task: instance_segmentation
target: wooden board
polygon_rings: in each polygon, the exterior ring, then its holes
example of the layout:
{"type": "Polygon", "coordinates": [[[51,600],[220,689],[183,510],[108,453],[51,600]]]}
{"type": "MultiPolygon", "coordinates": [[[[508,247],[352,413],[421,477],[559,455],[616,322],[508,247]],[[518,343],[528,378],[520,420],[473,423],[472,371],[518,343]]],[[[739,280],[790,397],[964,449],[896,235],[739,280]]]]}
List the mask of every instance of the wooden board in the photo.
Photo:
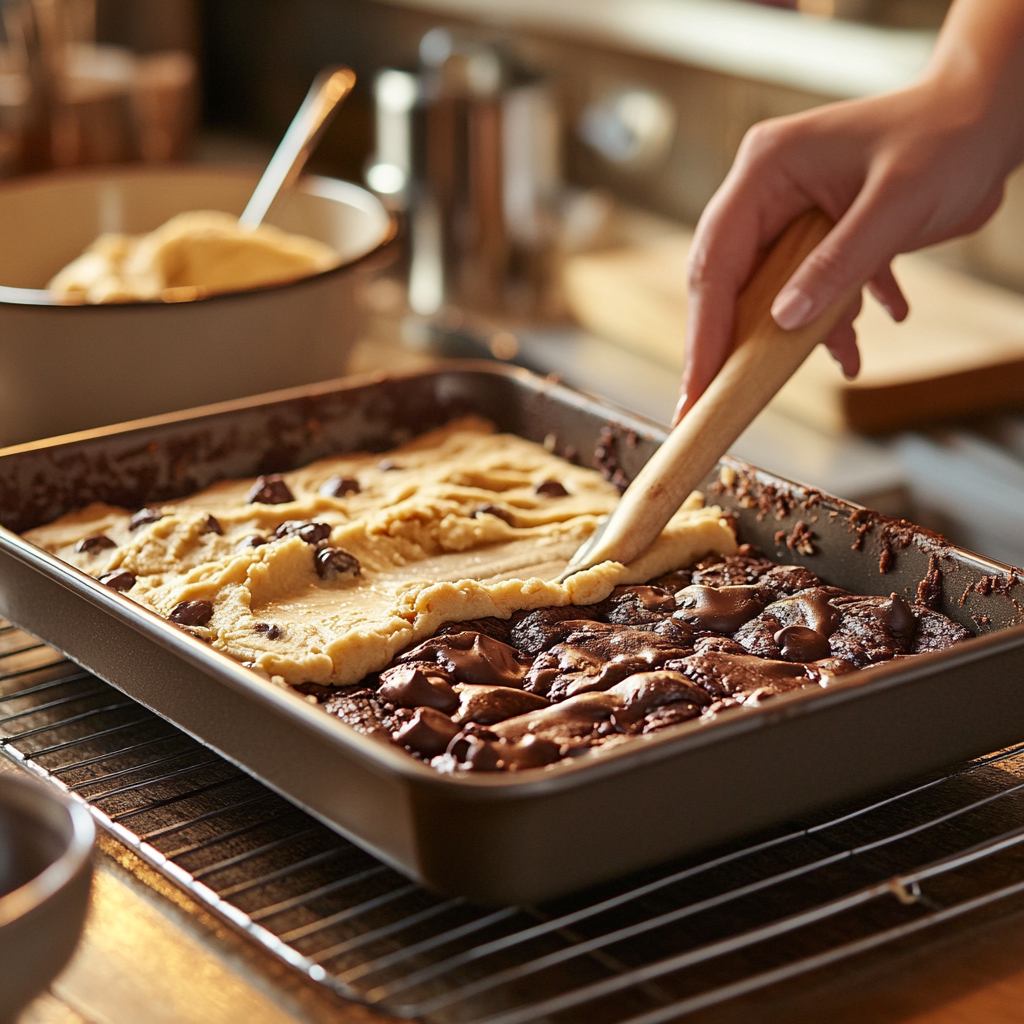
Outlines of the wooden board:
{"type": "MultiPolygon", "coordinates": [[[[883,432],[1024,404],[1024,296],[974,279],[920,254],[899,257],[894,267],[911,305],[911,315],[903,325],[896,325],[870,297],[857,323],[863,362],[862,372],[856,381],[846,381],[824,348],[816,350],[774,401],[772,406],[829,431],[883,432]]],[[[692,235],[681,231],[651,243],[571,257],[564,268],[563,282],[569,307],[584,327],[680,371],[687,310],[685,269],[692,235]]]]}

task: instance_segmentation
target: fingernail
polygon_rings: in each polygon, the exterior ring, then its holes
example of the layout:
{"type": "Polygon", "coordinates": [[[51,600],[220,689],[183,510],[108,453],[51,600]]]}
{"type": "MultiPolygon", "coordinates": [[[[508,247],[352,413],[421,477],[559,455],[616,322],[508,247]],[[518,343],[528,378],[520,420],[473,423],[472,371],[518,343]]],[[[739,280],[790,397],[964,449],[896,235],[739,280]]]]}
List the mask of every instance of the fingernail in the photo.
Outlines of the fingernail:
{"type": "Polygon", "coordinates": [[[813,306],[812,299],[798,288],[787,288],[777,296],[771,310],[771,314],[776,323],[784,330],[793,330],[805,325],[813,306]]]}
{"type": "Polygon", "coordinates": [[[680,397],[677,403],[673,414],[672,423],[673,426],[678,423],[682,415],[686,403],[687,397],[685,391],[680,397]]]}

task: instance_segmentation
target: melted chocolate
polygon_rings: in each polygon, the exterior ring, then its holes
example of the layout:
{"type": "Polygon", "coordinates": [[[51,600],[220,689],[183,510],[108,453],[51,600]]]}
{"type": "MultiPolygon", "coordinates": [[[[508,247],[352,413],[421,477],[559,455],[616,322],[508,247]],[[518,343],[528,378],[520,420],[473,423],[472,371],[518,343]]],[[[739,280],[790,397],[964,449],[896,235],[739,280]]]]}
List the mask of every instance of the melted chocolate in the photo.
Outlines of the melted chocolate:
{"type": "Polygon", "coordinates": [[[490,725],[518,715],[525,714],[549,706],[550,702],[544,698],[536,694],[504,686],[460,684],[458,696],[459,706],[455,719],[456,723],[474,722],[484,725],[490,725]]]}
{"type": "Polygon", "coordinates": [[[637,625],[643,623],[660,622],[677,609],[677,602],[672,593],[660,587],[647,586],[616,587],[607,603],[608,607],[603,617],[607,622],[628,625],[637,625]]]}
{"type": "Polygon", "coordinates": [[[418,707],[413,716],[393,735],[396,742],[428,759],[438,756],[444,753],[460,729],[447,714],[430,706],[418,707]]]}
{"type": "Polygon", "coordinates": [[[694,584],[681,590],[674,596],[680,607],[675,616],[699,629],[712,632],[731,633],[760,612],[764,604],[764,595],[758,588],[746,585],[715,588],[710,586],[694,584]]]}
{"type": "MultiPolygon", "coordinates": [[[[326,707],[364,731],[388,732],[400,744],[444,771],[501,771],[538,767],[736,707],[756,706],[797,688],[822,685],[863,665],[951,646],[969,634],[946,617],[898,597],[860,597],[827,585],[801,566],[775,566],[746,545],[737,554],[663,576],[654,585],[618,587],[605,601],[587,607],[556,607],[517,613],[508,621],[493,618],[445,625],[431,638],[401,655],[380,676],[379,689],[362,696],[328,697],[326,707]]],[[[291,534],[294,523],[279,529],[291,534]]]]}
{"type": "Polygon", "coordinates": [[[458,682],[478,685],[522,688],[531,662],[512,647],[481,633],[467,631],[430,639],[400,657],[401,662],[418,661],[433,661],[450,673],[458,682]]]}
{"type": "Polygon", "coordinates": [[[295,500],[292,493],[283,479],[279,474],[273,474],[258,477],[247,495],[248,503],[277,504],[291,502],[295,500]]]}
{"type": "Polygon", "coordinates": [[[778,647],[782,659],[792,662],[807,662],[830,657],[831,648],[827,637],[813,628],[800,625],[790,625],[776,632],[773,637],[775,643],[778,647]]]}
{"type": "Polygon", "coordinates": [[[447,714],[452,714],[460,708],[460,698],[452,686],[452,677],[433,663],[423,661],[403,664],[381,672],[379,693],[382,700],[405,708],[428,707],[447,714]]]}

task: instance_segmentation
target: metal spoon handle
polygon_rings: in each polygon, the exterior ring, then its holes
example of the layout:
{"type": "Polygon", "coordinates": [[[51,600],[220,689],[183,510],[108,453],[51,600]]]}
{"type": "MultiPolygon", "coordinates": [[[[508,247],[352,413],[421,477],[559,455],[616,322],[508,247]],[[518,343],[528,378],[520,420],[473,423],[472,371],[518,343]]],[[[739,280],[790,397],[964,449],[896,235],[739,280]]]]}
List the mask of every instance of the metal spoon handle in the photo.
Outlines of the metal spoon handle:
{"type": "Polygon", "coordinates": [[[356,81],[355,73],[343,65],[324,69],[315,78],[310,89],[265,170],[239,220],[240,225],[252,228],[260,224],[281,189],[293,183],[298,177],[307,160],[341,101],[348,95],[356,81]]]}

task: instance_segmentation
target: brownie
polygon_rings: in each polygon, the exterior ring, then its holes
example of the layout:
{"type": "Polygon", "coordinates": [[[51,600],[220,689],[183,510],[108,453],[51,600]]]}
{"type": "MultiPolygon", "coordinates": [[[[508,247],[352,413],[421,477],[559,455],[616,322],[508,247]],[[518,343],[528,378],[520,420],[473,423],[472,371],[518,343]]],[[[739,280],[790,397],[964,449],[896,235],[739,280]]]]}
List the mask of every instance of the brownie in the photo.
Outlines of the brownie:
{"type": "Polygon", "coordinates": [[[734,555],[707,559],[642,585],[617,587],[606,600],[591,606],[554,607],[518,613],[507,621],[493,618],[445,624],[429,639],[402,653],[382,672],[327,698],[324,708],[361,732],[389,740],[443,772],[535,769],[698,719],[707,720],[726,708],[756,706],[798,688],[828,685],[836,677],[877,663],[947,648],[969,637],[968,631],[944,615],[895,594],[885,597],[859,595],[828,585],[804,567],[777,565],[747,544],[734,555]]]}

